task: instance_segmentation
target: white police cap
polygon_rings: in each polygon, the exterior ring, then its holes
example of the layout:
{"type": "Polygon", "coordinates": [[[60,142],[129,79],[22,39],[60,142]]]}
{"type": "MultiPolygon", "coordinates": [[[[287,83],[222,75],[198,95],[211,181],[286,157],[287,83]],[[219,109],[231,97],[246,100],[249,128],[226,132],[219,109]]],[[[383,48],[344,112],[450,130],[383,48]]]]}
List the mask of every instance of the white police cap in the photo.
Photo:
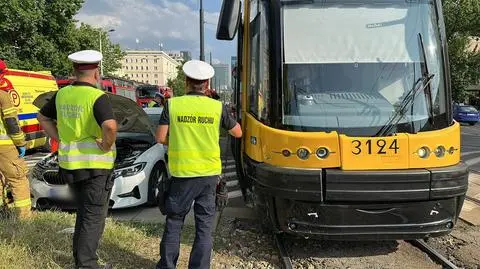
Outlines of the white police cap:
{"type": "Polygon", "coordinates": [[[72,61],[74,64],[75,68],[80,69],[92,69],[98,67],[98,65],[104,56],[99,52],[95,50],[82,50],[84,51],[80,51],[70,54],[67,58],[72,61]]]}
{"type": "Polygon", "coordinates": [[[190,60],[183,65],[183,71],[187,77],[197,80],[207,80],[213,77],[215,73],[214,68],[209,64],[203,61],[195,60],[190,60]]]}

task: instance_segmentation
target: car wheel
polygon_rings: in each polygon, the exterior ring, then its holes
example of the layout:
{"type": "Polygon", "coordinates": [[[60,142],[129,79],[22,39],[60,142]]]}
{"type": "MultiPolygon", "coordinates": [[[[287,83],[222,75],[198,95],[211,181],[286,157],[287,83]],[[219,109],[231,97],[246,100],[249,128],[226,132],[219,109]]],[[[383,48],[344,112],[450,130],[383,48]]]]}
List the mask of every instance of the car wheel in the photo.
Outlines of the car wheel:
{"type": "Polygon", "coordinates": [[[156,205],[156,198],[158,191],[157,185],[164,179],[168,177],[166,168],[163,162],[158,162],[152,169],[149,180],[148,187],[148,196],[147,205],[153,206],[156,205]]]}

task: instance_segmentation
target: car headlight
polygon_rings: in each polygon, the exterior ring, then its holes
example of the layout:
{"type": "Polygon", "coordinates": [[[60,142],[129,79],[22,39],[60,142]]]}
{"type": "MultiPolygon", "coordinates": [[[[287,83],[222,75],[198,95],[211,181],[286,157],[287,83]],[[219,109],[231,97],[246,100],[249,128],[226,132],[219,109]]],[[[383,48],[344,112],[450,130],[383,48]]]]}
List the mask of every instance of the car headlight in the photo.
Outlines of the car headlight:
{"type": "Polygon", "coordinates": [[[113,171],[114,178],[117,178],[121,176],[124,177],[128,177],[133,176],[141,172],[145,168],[146,164],[146,163],[142,162],[144,163],[138,163],[126,168],[118,169],[113,171]]]}

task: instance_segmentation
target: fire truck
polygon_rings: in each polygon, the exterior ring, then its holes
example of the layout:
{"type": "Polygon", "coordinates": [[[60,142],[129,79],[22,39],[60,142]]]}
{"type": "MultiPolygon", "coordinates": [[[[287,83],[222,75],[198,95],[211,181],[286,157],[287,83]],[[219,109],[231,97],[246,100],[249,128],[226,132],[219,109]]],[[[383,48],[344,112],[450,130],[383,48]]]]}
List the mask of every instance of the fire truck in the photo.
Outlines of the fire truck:
{"type": "Polygon", "coordinates": [[[166,97],[164,98],[169,98],[173,97],[173,91],[174,90],[169,87],[164,86],[152,85],[146,84],[148,85],[140,85],[136,87],[136,99],[139,106],[146,107],[154,98],[156,93],[160,93],[166,97]]]}
{"type": "MultiPolygon", "coordinates": [[[[136,102],[135,88],[139,83],[129,80],[117,77],[111,76],[104,76],[101,81],[101,87],[103,91],[109,92],[113,94],[120,95],[128,98],[136,102]]],[[[74,79],[70,77],[66,78],[66,77],[56,79],[58,87],[62,88],[69,85],[73,83],[74,79]]]]}

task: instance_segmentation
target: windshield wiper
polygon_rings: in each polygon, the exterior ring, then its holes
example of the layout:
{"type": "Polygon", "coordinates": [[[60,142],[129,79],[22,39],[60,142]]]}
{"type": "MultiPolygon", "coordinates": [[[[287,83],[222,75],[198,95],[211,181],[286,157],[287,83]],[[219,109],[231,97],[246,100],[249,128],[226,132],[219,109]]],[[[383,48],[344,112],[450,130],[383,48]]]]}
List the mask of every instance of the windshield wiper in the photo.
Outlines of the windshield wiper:
{"type": "Polygon", "coordinates": [[[422,35],[418,33],[420,52],[423,59],[421,63],[422,72],[422,76],[415,82],[413,86],[408,92],[406,96],[399,105],[399,108],[386,124],[379,130],[375,136],[384,136],[390,133],[391,131],[407,113],[410,102],[413,107],[414,102],[412,102],[420,91],[424,91],[428,104],[429,119],[432,125],[433,123],[433,101],[431,91],[430,83],[435,74],[429,74],[424,45],[422,35]]]}
{"type": "MultiPolygon", "coordinates": [[[[430,75],[427,63],[426,53],[423,40],[421,33],[418,34],[420,49],[421,47],[421,54],[422,58],[421,67],[422,75],[423,77],[427,77],[430,75]]],[[[430,123],[433,125],[434,123],[434,117],[433,108],[434,104],[433,103],[433,99],[430,84],[429,84],[424,87],[425,98],[426,97],[428,104],[428,110],[430,123]]]]}
{"type": "Polygon", "coordinates": [[[429,74],[428,76],[424,76],[417,80],[410,91],[407,94],[403,101],[398,105],[399,109],[395,113],[391,119],[379,130],[375,136],[384,136],[390,133],[391,131],[405,115],[409,109],[409,105],[415,98],[418,92],[422,91],[429,85],[431,81],[435,74],[429,74]]]}

